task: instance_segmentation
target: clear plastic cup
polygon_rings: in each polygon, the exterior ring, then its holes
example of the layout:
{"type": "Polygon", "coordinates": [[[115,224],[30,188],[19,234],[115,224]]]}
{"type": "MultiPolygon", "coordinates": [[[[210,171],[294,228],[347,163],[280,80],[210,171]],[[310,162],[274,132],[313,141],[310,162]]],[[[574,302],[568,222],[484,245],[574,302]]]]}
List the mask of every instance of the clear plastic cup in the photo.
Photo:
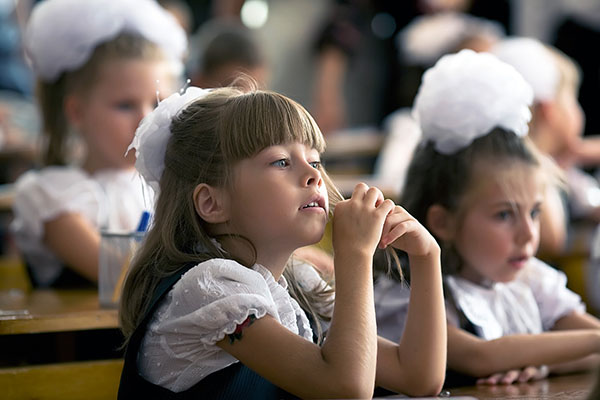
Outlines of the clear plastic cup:
{"type": "Polygon", "coordinates": [[[118,306],[119,301],[125,278],[127,274],[132,257],[139,246],[146,232],[122,233],[115,233],[102,231],[101,234],[101,240],[99,252],[99,302],[101,307],[114,308],[118,306]]]}

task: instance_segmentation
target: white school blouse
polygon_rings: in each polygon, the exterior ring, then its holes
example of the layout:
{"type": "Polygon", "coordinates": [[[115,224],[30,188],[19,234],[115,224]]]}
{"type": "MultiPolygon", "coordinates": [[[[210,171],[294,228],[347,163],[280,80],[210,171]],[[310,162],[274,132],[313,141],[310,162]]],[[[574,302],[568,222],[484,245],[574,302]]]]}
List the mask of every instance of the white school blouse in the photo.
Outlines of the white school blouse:
{"type": "Polygon", "coordinates": [[[72,166],[53,166],[37,171],[30,171],[21,176],[15,184],[15,198],[13,207],[14,217],[11,228],[16,244],[28,263],[35,280],[42,286],[50,286],[61,273],[63,266],[59,259],[43,244],[44,224],[64,213],[78,213],[86,219],[92,227],[113,232],[129,232],[136,229],[143,211],[153,209],[153,193],[144,185],[138,173],[134,169],[126,170],[103,170],[91,175],[80,168],[72,166]]]}
{"type": "MultiPolygon", "coordinates": [[[[175,392],[180,392],[191,387],[205,377],[239,361],[215,344],[236,330],[237,325],[243,323],[252,313],[258,319],[268,314],[294,333],[312,342],[313,334],[308,318],[298,304],[289,294],[286,279],[282,276],[276,282],[269,270],[257,263],[251,268],[245,267],[235,261],[226,259],[212,259],[201,263],[186,272],[161,301],[149,323],[138,354],[138,370],[146,380],[175,392]]],[[[323,282],[315,269],[306,264],[294,265],[294,275],[298,282],[309,290],[323,282]]]]}
{"type": "MultiPolygon", "coordinates": [[[[566,288],[566,275],[537,259],[531,259],[527,266],[518,274],[516,279],[507,283],[495,283],[488,287],[478,285],[457,276],[446,276],[445,281],[452,293],[456,303],[470,322],[474,325],[477,335],[483,339],[490,340],[517,333],[539,333],[551,329],[558,319],[573,312],[585,313],[585,307],[579,295],[566,288]]],[[[375,301],[378,330],[380,335],[396,341],[401,337],[408,311],[410,291],[407,286],[387,278],[381,278],[375,285],[375,301]]],[[[459,319],[455,309],[447,303],[447,318],[449,323],[459,327],[459,319]]]]}

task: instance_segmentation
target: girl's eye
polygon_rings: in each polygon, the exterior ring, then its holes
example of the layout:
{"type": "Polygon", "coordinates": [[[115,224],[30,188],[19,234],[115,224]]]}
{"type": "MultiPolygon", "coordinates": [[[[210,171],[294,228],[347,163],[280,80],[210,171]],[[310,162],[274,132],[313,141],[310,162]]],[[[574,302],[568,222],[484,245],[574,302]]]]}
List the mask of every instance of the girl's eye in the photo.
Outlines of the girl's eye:
{"type": "Polygon", "coordinates": [[[319,161],[314,161],[309,163],[313,168],[318,169],[321,167],[321,162],[319,161]]]}
{"type": "Polygon", "coordinates": [[[270,164],[273,165],[273,166],[283,168],[288,166],[289,164],[289,160],[285,159],[281,159],[276,161],[275,161],[270,164]]]}
{"type": "Polygon", "coordinates": [[[121,111],[129,111],[133,109],[134,107],[133,103],[125,101],[124,102],[120,102],[116,103],[115,108],[121,111]]]}
{"type": "Polygon", "coordinates": [[[507,220],[511,217],[513,212],[510,210],[504,210],[497,212],[495,216],[497,217],[496,218],[503,221],[507,220]]]}
{"type": "Polygon", "coordinates": [[[539,216],[541,211],[540,207],[535,207],[531,212],[531,218],[533,219],[537,219],[539,216]]]}

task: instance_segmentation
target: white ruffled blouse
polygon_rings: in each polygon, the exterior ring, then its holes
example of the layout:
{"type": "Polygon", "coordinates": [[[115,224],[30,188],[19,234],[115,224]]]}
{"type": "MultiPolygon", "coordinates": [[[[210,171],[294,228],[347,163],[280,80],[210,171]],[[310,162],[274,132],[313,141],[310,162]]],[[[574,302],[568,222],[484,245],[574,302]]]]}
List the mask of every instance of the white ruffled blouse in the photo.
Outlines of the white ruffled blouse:
{"type": "Polygon", "coordinates": [[[143,183],[138,173],[134,170],[103,170],[91,175],[80,168],[72,166],[48,167],[38,171],[30,171],[21,176],[15,184],[14,218],[11,227],[17,245],[31,267],[36,281],[42,286],[50,286],[60,274],[63,267],[59,259],[43,244],[44,224],[64,213],[77,213],[84,217],[93,227],[113,232],[129,232],[135,230],[143,211],[153,209],[153,194],[143,183]]]}
{"type": "MultiPolygon", "coordinates": [[[[445,281],[452,293],[457,304],[467,319],[474,325],[477,335],[487,340],[495,339],[503,336],[520,333],[536,334],[551,329],[559,319],[573,312],[585,313],[585,306],[578,295],[566,287],[566,275],[537,259],[531,259],[527,266],[520,272],[515,280],[507,283],[496,283],[489,287],[478,285],[457,276],[446,276],[445,281]]],[[[375,301],[378,329],[379,333],[383,336],[396,341],[400,338],[406,319],[409,303],[409,289],[403,284],[382,277],[375,287],[375,301]]],[[[449,323],[459,327],[459,319],[455,309],[447,304],[447,318],[449,323]]]]}
{"type": "MultiPolygon", "coordinates": [[[[288,329],[310,341],[313,335],[309,321],[303,311],[287,290],[287,282],[283,276],[277,282],[265,267],[256,264],[250,269],[232,260],[224,259],[212,259],[201,263],[186,272],[163,299],[157,308],[149,324],[138,354],[138,370],[146,380],[175,392],[186,390],[210,374],[239,361],[215,344],[233,331],[252,314],[258,319],[268,314],[288,329]]],[[[314,269],[304,264],[306,268],[301,275],[318,275],[314,269]]]]}

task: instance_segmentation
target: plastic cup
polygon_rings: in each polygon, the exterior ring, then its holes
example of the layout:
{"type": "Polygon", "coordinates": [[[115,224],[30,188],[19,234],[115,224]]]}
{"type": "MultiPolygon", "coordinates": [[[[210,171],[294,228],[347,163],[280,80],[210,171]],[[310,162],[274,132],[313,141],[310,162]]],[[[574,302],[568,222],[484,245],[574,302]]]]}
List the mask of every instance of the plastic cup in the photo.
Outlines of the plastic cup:
{"type": "Polygon", "coordinates": [[[119,301],[125,278],[127,274],[132,257],[139,246],[144,236],[145,232],[121,233],[101,232],[101,240],[99,254],[99,302],[101,307],[114,308],[118,306],[119,301]]]}

